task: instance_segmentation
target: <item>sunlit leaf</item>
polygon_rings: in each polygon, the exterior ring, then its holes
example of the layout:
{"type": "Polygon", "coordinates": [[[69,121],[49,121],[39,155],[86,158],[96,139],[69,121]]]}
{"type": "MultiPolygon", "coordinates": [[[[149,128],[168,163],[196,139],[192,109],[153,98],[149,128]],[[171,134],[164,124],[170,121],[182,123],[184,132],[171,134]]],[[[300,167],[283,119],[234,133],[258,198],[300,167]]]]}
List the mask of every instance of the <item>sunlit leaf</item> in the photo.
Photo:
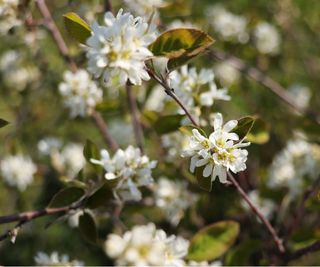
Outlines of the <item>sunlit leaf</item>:
{"type": "Polygon", "coordinates": [[[232,221],[221,221],[208,226],[198,232],[191,240],[188,255],[188,260],[201,261],[210,261],[215,259],[223,255],[234,243],[239,233],[239,223],[232,221]]]}
{"type": "Polygon", "coordinates": [[[163,56],[169,58],[168,67],[169,70],[172,70],[187,63],[191,59],[199,54],[204,52],[214,41],[210,36],[203,32],[196,29],[180,28],[167,31],[160,35],[149,47],[155,56],[163,56]]]}
{"type": "Polygon", "coordinates": [[[82,188],[76,187],[68,187],[64,189],[63,189],[56,194],[54,196],[50,202],[48,206],[48,207],[53,208],[62,207],[70,205],[75,202],[79,200],[80,200],[80,198],[84,196],[85,192],[86,191],[82,188]]]}
{"type": "Polygon", "coordinates": [[[73,37],[78,41],[81,43],[85,44],[87,39],[91,36],[91,29],[89,25],[80,17],[75,13],[74,12],[70,12],[63,15],[65,25],[68,31],[71,35],[73,37]]]}
{"type": "Polygon", "coordinates": [[[95,222],[91,214],[87,212],[83,212],[85,213],[79,217],[79,229],[84,239],[91,243],[96,243],[98,238],[97,237],[97,231],[95,222]]]}

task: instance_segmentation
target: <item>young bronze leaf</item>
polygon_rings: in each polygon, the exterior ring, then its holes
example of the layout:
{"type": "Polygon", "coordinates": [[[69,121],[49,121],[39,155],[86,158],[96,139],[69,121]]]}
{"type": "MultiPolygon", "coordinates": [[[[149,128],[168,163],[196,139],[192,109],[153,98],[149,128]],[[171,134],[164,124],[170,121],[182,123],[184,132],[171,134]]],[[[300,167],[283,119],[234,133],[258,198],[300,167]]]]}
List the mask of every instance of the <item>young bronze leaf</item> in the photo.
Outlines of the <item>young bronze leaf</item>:
{"type": "Polygon", "coordinates": [[[187,258],[190,260],[199,261],[210,261],[215,259],[223,255],[234,243],[239,233],[239,223],[232,221],[221,221],[208,226],[199,231],[191,240],[188,254],[187,258]]]}
{"type": "Polygon", "coordinates": [[[74,12],[70,12],[63,15],[64,19],[65,26],[68,31],[71,35],[73,37],[79,42],[83,44],[85,44],[87,39],[91,36],[91,29],[89,25],[80,17],[75,13],[74,12]]]}

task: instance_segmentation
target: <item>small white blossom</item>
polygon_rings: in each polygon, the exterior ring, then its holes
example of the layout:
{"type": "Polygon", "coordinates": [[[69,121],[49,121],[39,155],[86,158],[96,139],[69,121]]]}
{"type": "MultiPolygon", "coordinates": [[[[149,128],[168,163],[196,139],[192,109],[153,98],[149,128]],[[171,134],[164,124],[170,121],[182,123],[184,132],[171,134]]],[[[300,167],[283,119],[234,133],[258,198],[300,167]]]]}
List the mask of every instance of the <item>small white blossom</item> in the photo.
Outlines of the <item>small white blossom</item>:
{"type": "Polygon", "coordinates": [[[65,106],[69,108],[71,117],[81,116],[83,117],[91,114],[95,107],[97,103],[101,102],[103,93],[101,89],[98,88],[94,81],[92,81],[87,71],[83,70],[79,70],[74,73],[67,71],[64,74],[64,81],[59,86],[59,90],[64,99],[65,106]]]}
{"type": "Polygon", "coordinates": [[[214,28],[221,36],[224,40],[231,41],[237,41],[241,43],[245,43],[249,40],[249,36],[247,32],[247,20],[245,17],[231,13],[222,6],[216,5],[208,9],[207,13],[209,20],[214,28]]]}
{"type": "Polygon", "coordinates": [[[187,190],[187,184],[184,182],[173,181],[168,179],[162,176],[157,182],[153,188],[155,200],[156,202],[156,206],[163,210],[167,219],[168,219],[171,224],[176,225],[180,222],[181,219],[184,215],[185,210],[193,204],[197,200],[196,196],[187,190]]]}
{"type": "Polygon", "coordinates": [[[307,108],[309,105],[309,104],[311,97],[311,92],[309,88],[305,86],[299,84],[295,84],[291,86],[290,86],[288,90],[291,95],[292,95],[292,99],[298,107],[302,108],[303,109],[307,108]]]}
{"type": "Polygon", "coordinates": [[[166,1],[162,0],[125,0],[125,3],[131,11],[135,14],[139,16],[145,17],[147,20],[152,14],[152,13],[156,11],[156,9],[164,7],[167,4],[166,1]]]}
{"type": "Polygon", "coordinates": [[[74,178],[85,165],[86,161],[83,155],[83,146],[79,144],[73,143],[71,143],[67,145],[60,151],[56,150],[52,150],[50,154],[53,166],[60,172],[66,174],[69,178],[74,178]]]}
{"type": "Polygon", "coordinates": [[[217,89],[217,87],[215,83],[211,83],[210,86],[209,84],[210,90],[206,92],[200,94],[200,104],[203,106],[212,106],[214,102],[215,99],[220,100],[228,101],[232,98],[228,95],[228,90],[224,88],[222,89],[217,89]]]}
{"type": "Polygon", "coordinates": [[[280,49],[280,41],[281,43],[280,35],[277,29],[272,25],[266,22],[260,22],[256,27],[254,33],[255,40],[257,48],[260,53],[274,55],[279,53],[280,49]]]}
{"type": "Polygon", "coordinates": [[[187,148],[189,143],[189,139],[184,135],[183,136],[179,131],[167,134],[161,136],[161,143],[167,152],[165,158],[166,161],[171,162],[175,160],[179,157],[183,150],[187,148]]]}
{"type": "Polygon", "coordinates": [[[0,34],[4,35],[5,34],[13,27],[21,25],[21,21],[17,18],[17,14],[19,2],[19,0],[1,0],[0,5],[0,34]]]}
{"type": "Polygon", "coordinates": [[[215,65],[214,70],[218,78],[223,86],[230,86],[238,82],[240,78],[240,73],[237,69],[233,67],[231,63],[227,60],[228,61],[224,61],[215,65]]]}
{"type": "Polygon", "coordinates": [[[196,129],[192,129],[193,135],[190,139],[189,148],[182,153],[182,157],[191,157],[190,171],[194,172],[196,167],[200,167],[204,166],[203,173],[203,177],[209,177],[210,175],[213,182],[217,176],[222,184],[227,182],[227,171],[231,170],[233,174],[246,169],[246,162],[248,153],[247,150],[241,148],[250,144],[248,143],[243,143],[241,139],[240,143],[238,134],[229,132],[236,127],[238,122],[234,120],[229,121],[223,126],[223,119],[221,114],[217,113],[214,117],[213,122],[214,132],[210,134],[209,138],[204,136],[196,129]]]}
{"type": "Polygon", "coordinates": [[[272,188],[284,187],[288,188],[290,196],[294,197],[301,193],[304,185],[304,177],[308,178],[312,180],[316,179],[320,173],[320,146],[316,144],[311,144],[302,136],[297,135],[294,139],[288,141],[286,147],[276,155],[272,163],[269,171],[268,186],[272,188]]]}
{"type": "Polygon", "coordinates": [[[45,155],[50,155],[53,151],[57,151],[61,148],[62,144],[62,142],[58,139],[53,137],[49,137],[43,139],[38,142],[37,146],[40,153],[40,154],[45,155]]]}
{"type": "Polygon", "coordinates": [[[195,29],[199,28],[199,27],[195,25],[188,21],[175,20],[171,22],[167,27],[168,30],[180,28],[184,28],[195,29]]]}
{"type": "Polygon", "coordinates": [[[138,187],[143,186],[147,186],[153,183],[153,179],[151,173],[153,168],[155,168],[157,163],[156,161],[150,161],[146,155],[141,155],[141,152],[139,148],[135,148],[129,145],[126,150],[118,149],[112,158],[110,156],[107,150],[101,150],[100,154],[102,159],[91,159],[91,163],[103,166],[106,172],[105,179],[110,180],[117,179],[118,183],[115,189],[115,195],[120,198],[124,200],[134,200],[139,201],[142,197],[138,187]]]}
{"type": "Polygon", "coordinates": [[[65,267],[72,266],[79,267],[84,266],[84,263],[80,261],[76,260],[69,260],[69,256],[65,254],[64,254],[60,256],[59,255],[57,252],[53,252],[49,255],[43,252],[38,252],[34,259],[37,266],[67,266],[65,267]]]}
{"type": "Polygon", "coordinates": [[[189,244],[189,242],[181,237],[169,236],[162,230],[157,230],[154,224],[151,223],[147,225],[136,226],[130,231],[125,232],[123,236],[112,234],[109,235],[105,243],[105,251],[111,258],[115,259],[117,265],[148,266],[152,265],[161,266],[186,266],[183,258],[187,255],[189,244]]]}
{"type": "Polygon", "coordinates": [[[149,76],[145,68],[145,61],[153,55],[148,46],[155,40],[157,35],[154,25],[149,25],[140,17],[134,17],[129,13],[123,13],[121,8],[115,18],[111,12],[107,12],[104,17],[105,26],[99,26],[95,21],[92,25],[92,35],[88,38],[87,43],[88,70],[98,78],[102,75],[106,86],[122,86],[126,84],[127,80],[136,85],[141,85],[142,80],[149,80],[149,76]]]}
{"type": "Polygon", "coordinates": [[[0,163],[0,168],[1,174],[6,183],[11,186],[16,187],[21,191],[25,190],[27,186],[33,182],[33,177],[37,170],[36,166],[29,157],[21,155],[16,155],[12,156],[9,156],[3,159],[0,163]]]}
{"type": "MultiPolygon", "coordinates": [[[[274,212],[276,208],[275,204],[273,201],[266,199],[260,197],[258,192],[257,190],[253,190],[248,193],[248,196],[252,203],[256,206],[263,216],[267,218],[267,219],[271,219],[271,217],[274,212]]],[[[243,200],[242,199],[241,204],[245,210],[250,211],[250,208],[247,203],[243,200]]]]}

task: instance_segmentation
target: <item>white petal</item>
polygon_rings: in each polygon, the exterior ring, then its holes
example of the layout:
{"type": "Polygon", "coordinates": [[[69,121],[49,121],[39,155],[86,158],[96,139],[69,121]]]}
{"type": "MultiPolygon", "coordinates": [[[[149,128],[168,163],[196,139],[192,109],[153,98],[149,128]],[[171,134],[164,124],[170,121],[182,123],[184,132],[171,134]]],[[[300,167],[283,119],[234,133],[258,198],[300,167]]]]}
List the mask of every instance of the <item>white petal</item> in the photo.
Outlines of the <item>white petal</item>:
{"type": "Polygon", "coordinates": [[[213,165],[214,164],[210,163],[207,165],[206,166],[203,171],[203,176],[205,177],[209,177],[211,174],[213,169],[213,165]]]}
{"type": "Polygon", "coordinates": [[[234,128],[237,126],[238,122],[237,120],[231,120],[227,122],[223,127],[223,131],[229,132],[234,128]]]}

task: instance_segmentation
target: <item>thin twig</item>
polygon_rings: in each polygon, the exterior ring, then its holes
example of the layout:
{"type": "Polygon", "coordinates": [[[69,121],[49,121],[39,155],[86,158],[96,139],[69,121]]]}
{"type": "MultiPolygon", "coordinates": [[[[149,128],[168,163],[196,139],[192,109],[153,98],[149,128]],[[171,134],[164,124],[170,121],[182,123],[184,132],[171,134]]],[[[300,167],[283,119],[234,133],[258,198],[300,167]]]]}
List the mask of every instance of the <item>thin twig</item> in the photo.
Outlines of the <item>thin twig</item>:
{"type": "Polygon", "coordinates": [[[142,127],[141,125],[139,115],[139,111],[137,105],[137,103],[132,91],[132,86],[131,86],[127,84],[126,86],[127,98],[130,111],[131,111],[132,119],[133,126],[135,138],[138,146],[142,152],[143,153],[144,152],[143,147],[143,142],[144,144],[143,138],[144,140],[142,127]]]}
{"type": "Polygon", "coordinates": [[[0,236],[0,241],[4,240],[8,238],[15,238],[17,234],[17,230],[19,229],[25,224],[35,219],[43,216],[52,215],[60,213],[67,212],[71,210],[79,208],[83,202],[79,202],[79,203],[75,205],[73,204],[69,206],[62,207],[56,208],[47,208],[40,210],[30,211],[17,214],[9,215],[0,217],[0,224],[4,224],[14,222],[18,222],[18,223],[12,230],[8,230],[7,232],[0,236]]]}
{"type": "Polygon", "coordinates": [[[162,80],[157,76],[149,69],[147,70],[150,76],[161,85],[162,85],[165,90],[166,94],[167,94],[183,109],[185,113],[193,124],[196,126],[198,126],[198,124],[191,114],[185,106],[180,100],[175,93],[173,88],[170,88],[170,87],[165,80],[162,80]]]}
{"type": "Polygon", "coordinates": [[[244,73],[251,78],[256,81],[262,84],[277,96],[284,102],[298,112],[306,116],[311,120],[316,122],[316,123],[320,124],[320,115],[309,109],[305,109],[296,104],[296,102],[293,97],[293,96],[288,93],[284,87],[277,82],[266,75],[260,70],[256,67],[250,66],[241,59],[216,49],[210,49],[209,55],[212,57],[221,61],[224,60],[228,61],[233,67],[244,73]]]}
{"type": "Polygon", "coordinates": [[[99,112],[95,111],[94,111],[91,116],[93,119],[102,136],[104,140],[113,152],[115,152],[119,147],[117,143],[112,137],[110,133],[107,125],[104,120],[102,116],[99,112]]]}
{"type": "MultiPolygon", "coordinates": [[[[36,0],[36,5],[37,3],[38,8],[44,19],[44,23],[47,28],[52,36],[61,54],[72,72],[76,72],[78,68],[77,66],[70,56],[68,50],[67,46],[59,30],[56,25],[48,8],[44,0],[36,0]]],[[[108,127],[106,123],[99,112],[94,111],[92,117],[100,131],[107,145],[114,151],[118,148],[117,144],[110,133],[108,127]]]]}
{"type": "Polygon", "coordinates": [[[312,244],[304,248],[298,250],[290,254],[286,257],[286,263],[288,263],[288,262],[299,258],[307,254],[312,252],[319,251],[320,249],[320,241],[317,241],[312,244]]]}
{"type": "Polygon", "coordinates": [[[271,224],[255,206],[251,201],[247,194],[244,191],[236,180],[230,172],[228,172],[228,175],[229,179],[231,182],[236,188],[239,193],[247,203],[250,207],[251,209],[262,222],[266,227],[271,234],[277,246],[278,250],[282,253],[286,252],[285,251],[282,240],[279,238],[275,230],[271,224]]]}

